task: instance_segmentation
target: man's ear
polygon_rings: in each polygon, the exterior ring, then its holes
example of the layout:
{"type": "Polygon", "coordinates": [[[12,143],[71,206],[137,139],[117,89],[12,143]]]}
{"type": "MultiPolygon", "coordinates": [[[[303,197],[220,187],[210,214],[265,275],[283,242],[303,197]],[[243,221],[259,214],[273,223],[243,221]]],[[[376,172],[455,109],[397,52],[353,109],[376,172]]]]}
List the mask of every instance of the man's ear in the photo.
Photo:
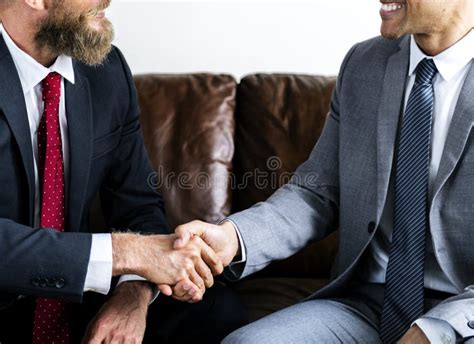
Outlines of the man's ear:
{"type": "Polygon", "coordinates": [[[24,0],[25,4],[31,8],[35,10],[45,10],[46,8],[46,1],[42,0],[24,0]]]}

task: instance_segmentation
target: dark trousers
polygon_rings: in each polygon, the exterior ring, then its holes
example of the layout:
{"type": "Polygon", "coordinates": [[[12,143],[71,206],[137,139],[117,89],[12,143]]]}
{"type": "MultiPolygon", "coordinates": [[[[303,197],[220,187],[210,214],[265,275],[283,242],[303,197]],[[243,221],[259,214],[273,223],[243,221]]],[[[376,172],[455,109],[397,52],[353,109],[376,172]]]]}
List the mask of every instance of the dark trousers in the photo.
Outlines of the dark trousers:
{"type": "MultiPolygon", "coordinates": [[[[144,343],[218,343],[229,333],[247,323],[247,316],[238,296],[233,290],[219,282],[214,287],[208,290],[201,302],[194,304],[183,303],[162,295],[150,306],[147,321],[147,328],[144,343]]],[[[14,306],[0,312],[0,344],[24,344],[31,343],[34,303],[31,297],[17,302],[14,306]]],[[[92,293],[86,293],[82,305],[70,305],[72,324],[72,343],[80,343],[83,335],[88,324],[106,300],[104,296],[92,293]]]]}

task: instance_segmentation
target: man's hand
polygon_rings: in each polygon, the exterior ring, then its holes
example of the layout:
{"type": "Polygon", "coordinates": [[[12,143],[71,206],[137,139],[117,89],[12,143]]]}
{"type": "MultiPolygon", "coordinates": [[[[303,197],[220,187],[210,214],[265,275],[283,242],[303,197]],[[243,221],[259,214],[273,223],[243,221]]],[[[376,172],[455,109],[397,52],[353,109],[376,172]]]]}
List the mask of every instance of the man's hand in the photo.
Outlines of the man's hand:
{"type": "Polygon", "coordinates": [[[209,245],[220,258],[224,267],[228,266],[239,252],[240,250],[237,234],[232,223],[227,221],[218,226],[200,221],[193,221],[186,224],[178,226],[175,231],[177,238],[174,244],[174,249],[181,249],[186,246],[191,239],[195,236],[201,237],[207,245],[209,245]]]}
{"type": "Polygon", "coordinates": [[[428,344],[430,343],[428,339],[425,335],[423,331],[416,325],[413,325],[398,342],[398,344],[428,344]]]}
{"type": "Polygon", "coordinates": [[[178,249],[174,249],[174,242],[178,237],[174,235],[156,235],[144,236],[132,234],[117,233],[112,235],[113,251],[114,256],[113,275],[137,274],[156,284],[176,285],[180,281],[196,294],[203,294],[206,288],[210,287],[214,284],[213,276],[222,273],[223,269],[222,262],[213,250],[198,237],[192,238],[187,245],[178,249]]]}
{"type": "Polygon", "coordinates": [[[150,286],[145,282],[134,281],[122,283],[116,288],[112,297],[104,304],[95,317],[90,323],[82,342],[84,344],[119,343],[127,343],[137,344],[142,343],[146,326],[146,320],[148,305],[153,295],[150,286]]]}
{"type": "MultiPolygon", "coordinates": [[[[178,226],[175,232],[177,239],[174,244],[175,249],[181,249],[197,237],[202,238],[206,244],[210,246],[220,258],[224,267],[231,263],[235,256],[239,254],[240,250],[237,234],[232,223],[227,221],[220,225],[209,224],[201,221],[191,221],[193,222],[178,226]]],[[[189,286],[184,280],[172,287],[170,285],[160,284],[159,288],[162,293],[181,301],[192,302],[196,302],[200,300],[199,296],[189,286]]]]}

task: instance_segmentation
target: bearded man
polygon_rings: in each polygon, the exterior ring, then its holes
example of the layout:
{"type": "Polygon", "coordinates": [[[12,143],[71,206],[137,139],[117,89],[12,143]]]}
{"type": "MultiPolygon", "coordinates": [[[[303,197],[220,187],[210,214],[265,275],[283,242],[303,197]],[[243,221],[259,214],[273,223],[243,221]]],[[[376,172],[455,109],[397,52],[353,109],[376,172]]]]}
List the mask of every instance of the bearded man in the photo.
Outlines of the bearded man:
{"type": "Polygon", "coordinates": [[[222,287],[211,288],[202,302],[195,304],[180,303],[160,295],[154,303],[156,284],[179,285],[188,292],[185,301],[196,302],[203,298],[204,288],[213,286],[213,276],[222,272],[222,264],[211,248],[197,238],[183,250],[173,251],[174,235],[168,235],[162,200],[147,184],[147,176],[151,173],[138,120],[137,99],[130,71],[120,51],[112,47],[113,29],[103,12],[111,1],[85,0],[0,0],[1,19],[0,32],[0,177],[2,188],[0,200],[0,343],[90,343],[188,342],[200,337],[207,342],[216,342],[242,323],[242,310],[235,296],[222,287]],[[93,199],[99,191],[107,225],[117,231],[88,227],[89,210],[93,199]],[[112,276],[122,276],[110,297],[105,298],[111,287],[112,276]]]}

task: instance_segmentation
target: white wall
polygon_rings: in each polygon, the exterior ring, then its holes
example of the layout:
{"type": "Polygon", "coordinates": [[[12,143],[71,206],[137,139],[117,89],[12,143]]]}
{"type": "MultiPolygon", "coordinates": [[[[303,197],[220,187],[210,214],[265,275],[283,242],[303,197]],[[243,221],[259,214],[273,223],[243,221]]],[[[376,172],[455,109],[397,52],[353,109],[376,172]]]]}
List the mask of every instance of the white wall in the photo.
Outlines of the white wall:
{"type": "Polygon", "coordinates": [[[116,32],[115,44],[122,49],[134,73],[156,72],[161,73],[211,72],[232,74],[238,78],[246,74],[257,72],[283,72],[317,74],[336,74],[347,50],[355,43],[379,34],[380,19],[378,14],[379,2],[375,0],[364,1],[332,0],[290,0],[282,1],[254,0],[183,1],[171,0],[166,1],[158,0],[139,1],[135,0],[113,0],[107,15],[114,24],[116,32]]]}

